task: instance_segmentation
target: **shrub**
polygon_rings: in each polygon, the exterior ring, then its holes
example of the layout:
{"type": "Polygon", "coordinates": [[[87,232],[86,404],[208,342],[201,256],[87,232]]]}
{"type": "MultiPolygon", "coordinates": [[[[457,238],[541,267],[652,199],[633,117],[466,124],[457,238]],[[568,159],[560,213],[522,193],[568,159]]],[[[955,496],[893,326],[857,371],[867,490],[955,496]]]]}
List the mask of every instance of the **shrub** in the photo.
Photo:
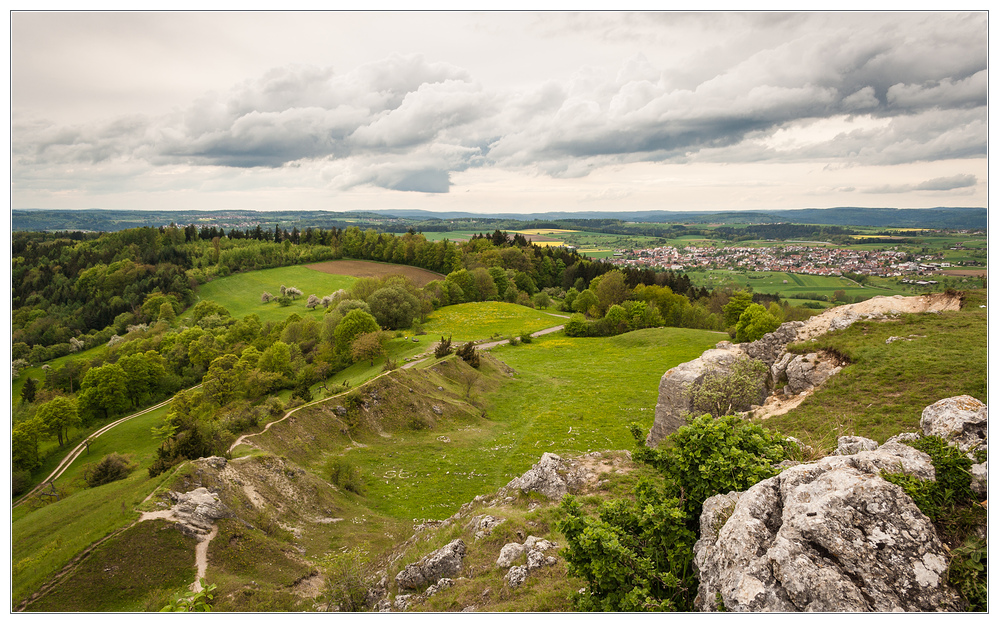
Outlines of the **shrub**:
{"type": "Polygon", "coordinates": [[[741,491],[780,472],[774,465],[790,457],[795,450],[793,444],[757,425],[750,425],[733,416],[716,419],[704,415],[693,419],[668,438],[665,448],[651,449],[644,446],[644,434],[636,424],[631,427],[638,447],[632,458],[655,467],[664,476],[661,483],[642,478],[634,488],[634,500],[628,499],[603,502],[596,518],[585,516],[574,497],[566,496],[560,508],[564,517],[555,524],[568,540],[564,553],[570,573],[587,581],[588,590],[573,596],[577,608],[584,610],[622,611],[653,610],[692,610],[699,577],[693,567],[693,547],[698,537],[700,511],[706,498],[722,492],[741,491]]]}
{"type": "Polygon", "coordinates": [[[318,601],[320,607],[327,611],[354,612],[364,610],[368,584],[365,581],[368,566],[367,553],[358,548],[345,551],[328,553],[320,562],[325,580],[323,591],[318,601]]]}
{"type": "Polygon", "coordinates": [[[341,456],[337,456],[330,460],[327,466],[331,482],[339,488],[344,490],[353,492],[359,495],[364,495],[364,486],[362,477],[359,469],[346,458],[341,456]]]}
{"type": "Polygon", "coordinates": [[[456,352],[456,355],[474,368],[479,368],[480,364],[480,359],[478,351],[475,349],[475,345],[473,341],[465,342],[456,352]]]}
{"type": "Polygon", "coordinates": [[[211,584],[198,591],[189,591],[182,596],[177,596],[167,605],[160,610],[162,612],[211,612],[217,588],[216,584],[211,584]]]}
{"type": "Polygon", "coordinates": [[[114,452],[107,455],[98,462],[87,466],[84,470],[84,478],[89,487],[95,487],[123,479],[134,470],[135,465],[130,462],[128,458],[114,452]]]}
{"type": "Polygon", "coordinates": [[[446,339],[441,335],[441,339],[435,348],[434,353],[436,358],[443,358],[453,352],[452,343],[452,339],[450,335],[446,339]]]}
{"type": "Polygon", "coordinates": [[[12,487],[12,496],[18,496],[29,490],[31,483],[31,472],[24,469],[13,470],[11,479],[12,487]]]}
{"type": "Polygon", "coordinates": [[[705,376],[701,384],[691,386],[687,393],[691,402],[692,414],[708,414],[717,417],[748,409],[755,401],[759,400],[768,370],[762,361],[745,358],[737,361],[728,374],[710,370],[705,376]]]}
{"type": "Polygon", "coordinates": [[[525,333],[520,336],[520,342],[524,344],[529,344],[531,343],[533,339],[530,333],[525,333]]]}

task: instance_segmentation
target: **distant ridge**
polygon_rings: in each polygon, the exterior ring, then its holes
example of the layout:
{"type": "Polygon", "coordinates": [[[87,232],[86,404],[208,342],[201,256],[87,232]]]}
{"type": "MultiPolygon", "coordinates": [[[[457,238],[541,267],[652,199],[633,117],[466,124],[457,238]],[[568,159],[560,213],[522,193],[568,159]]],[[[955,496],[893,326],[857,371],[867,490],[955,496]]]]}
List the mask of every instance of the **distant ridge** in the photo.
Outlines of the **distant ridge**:
{"type": "Polygon", "coordinates": [[[260,211],[240,210],[207,212],[186,210],[169,211],[119,210],[51,210],[15,209],[11,211],[13,231],[67,230],[114,231],[136,227],[194,223],[200,225],[245,229],[259,225],[272,228],[277,224],[287,228],[364,226],[396,218],[416,225],[424,223],[437,229],[446,229],[445,221],[466,221],[469,229],[481,227],[515,228],[514,222],[530,221],[559,222],[594,220],[615,222],[752,224],[784,222],[846,226],[947,228],[954,229],[987,229],[987,209],[977,207],[891,208],[838,207],[763,211],[651,211],[551,212],[518,214],[451,212],[381,209],[358,212],[308,211],[260,211]]]}

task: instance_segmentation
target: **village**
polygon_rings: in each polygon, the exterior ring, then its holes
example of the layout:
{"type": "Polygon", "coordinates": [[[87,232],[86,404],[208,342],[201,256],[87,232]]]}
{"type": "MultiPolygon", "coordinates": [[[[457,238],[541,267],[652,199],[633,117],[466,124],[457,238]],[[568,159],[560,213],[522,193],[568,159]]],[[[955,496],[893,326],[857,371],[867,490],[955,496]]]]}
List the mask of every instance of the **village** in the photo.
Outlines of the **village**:
{"type": "Polygon", "coordinates": [[[940,255],[913,256],[905,251],[893,250],[865,251],[796,245],[786,245],[775,247],[701,247],[689,246],[681,248],[671,246],[616,252],[611,262],[620,266],[682,270],[733,269],[737,270],[787,272],[826,276],[838,276],[848,273],[886,277],[926,274],[951,267],[951,263],[943,261],[940,255]]]}

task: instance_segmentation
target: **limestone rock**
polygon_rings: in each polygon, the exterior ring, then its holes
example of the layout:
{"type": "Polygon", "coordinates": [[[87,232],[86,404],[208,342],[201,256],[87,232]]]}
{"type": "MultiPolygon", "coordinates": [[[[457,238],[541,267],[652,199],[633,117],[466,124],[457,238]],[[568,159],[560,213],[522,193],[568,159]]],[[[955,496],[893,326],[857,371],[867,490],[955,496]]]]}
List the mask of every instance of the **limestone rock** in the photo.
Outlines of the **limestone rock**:
{"type": "Polygon", "coordinates": [[[524,547],[529,550],[537,550],[543,552],[557,547],[556,544],[548,540],[531,535],[527,537],[524,543],[524,547]]]}
{"type": "Polygon", "coordinates": [[[444,578],[440,579],[434,584],[427,588],[424,594],[426,597],[430,597],[441,591],[454,585],[454,581],[450,578],[444,578]]]}
{"type": "MultiPolygon", "coordinates": [[[[711,349],[706,351],[698,358],[678,365],[665,373],[661,379],[654,423],[645,442],[651,447],[655,447],[667,436],[685,424],[685,415],[691,411],[690,389],[701,384],[708,375],[724,375],[729,373],[736,362],[747,357],[737,346],[729,349],[711,349]]],[[[762,378],[759,381],[759,395],[752,403],[761,405],[766,395],[766,380],[762,378]]]]}
{"type": "Polygon", "coordinates": [[[852,455],[862,451],[870,451],[877,450],[878,444],[876,441],[866,438],[858,436],[840,436],[837,442],[837,449],[834,455],[852,455]]]}
{"type": "Polygon", "coordinates": [[[554,565],[557,561],[554,557],[546,556],[543,551],[537,550],[532,550],[528,553],[527,560],[527,569],[529,573],[539,568],[546,566],[554,565]]]}
{"type": "Polygon", "coordinates": [[[987,461],[982,463],[972,465],[970,470],[972,478],[971,488],[979,498],[984,499],[988,496],[988,476],[987,461]]]}
{"type": "Polygon", "coordinates": [[[182,532],[189,535],[199,536],[209,533],[215,520],[232,515],[228,509],[219,499],[218,495],[211,492],[205,487],[200,487],[190,492],[184,493],[170,492],[170,497],[176,502],[171,510],[173,517],[177,521],[182,532]]]}
{"type": "Polygon", "coordinates": [[[551,453],[544,453],[539,462],[521,476],[513,479],[505,487],[509,489],[519,489],[523,492],[537,491],[549,499],[559,500],[566,494],[578,490],[585,482],[587,477],[585,471],[576,469],[559,456],[551,453]]]}
{"type": "Polygon", "coordinates": [[[961,395],[940,400],[924,409],[921,416],[920,425],[925,435],[935,435],[949,440],[966,453],[974,449],[987,450],[988,408],[984,403],[968,395],[961,395]]]}
{"type": "Polygon", "coordinates": [[[496,562],[497,566],[504,568],[508,568],[512,566],[514,562],[521,558],[527,550],[524,545],[515,542],[504,545],[500,552],[499,556],[496,562]]]}
{"type": "Polygon", "coordinates": [[[741,345],[742,350],[751,358],[762,361],[769,367],[773,366],[785,353],[786,346],[796,340],[798,328],[805,324],[800,321],[782,323],[775,331],[767,334],[755,341],[741,345]]]}
{"type": "Polygon", "coordinates": [[[416,563],[407,565],[396,577],[396,583],[400,589],[415,589],[438,581],[442,578],[452,578],[458,576],[461,571],[464,557],[466,553],[466,547],[462,539],[455,539],[450,543],[428,555],[416,563]]]}
{"type": "Polygon", "coordinates": [[[410,594],[402,594],[400,595],[396,595],[393,605],[393,608],[399,611],[406,611],[410,600],[413,596],[410,594]]]}
{"type": "Polygon", "coordinates": [[[475,539],[477,540],[490,535],[494,528],[504,523],[507,519],[499,518],[489,515],[474,516],[471,521],[466,526],[466,530],[474,530],[475,539]]]}
{"type": "Polygon", "coordinates": [[[898,443],[887,443],[879,449],[846,456],[832,456],[815,463],[795,466],[742,492],[711,497],[705,502],[701,518],[701,538],[695,546],[695,565],[701,578],[696,605],[703,610],[715,610],[717,598],[731,611],[953,611],[965,606],[957,592],[945,584],[947,554],[932,525],[902,489],[877,475],[894,456],[896,465],[914,461],[898,443]]]}
{"type": "Polygon", "coordinates": [[[791,396],[821,385],[831,376],[839,372],[842,368],[829,361],[822,358],[816,353],[796,356],[789,361],[786,368],[787,384],[784,391],[787,396],[791,396]]]}
{"type": "Polygon", "coordinates": [[[527,566],[515,566],[510,568],[505,578],[508,585],[512,588],[516,588],[523,584],[527,580],[528,574],[527,566]]]}

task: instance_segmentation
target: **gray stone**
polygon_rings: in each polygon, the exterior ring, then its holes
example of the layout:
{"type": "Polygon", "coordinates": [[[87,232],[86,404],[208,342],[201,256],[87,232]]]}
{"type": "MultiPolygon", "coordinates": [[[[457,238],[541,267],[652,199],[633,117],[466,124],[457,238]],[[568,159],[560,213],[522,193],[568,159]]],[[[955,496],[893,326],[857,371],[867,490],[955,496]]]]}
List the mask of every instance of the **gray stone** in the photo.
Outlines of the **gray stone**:
{"type": "MultiPolygon", "coordinates": [[[[736,362],[747,357],[738,347],[729,349],[713,349],[705,351],[699,358],[681,364],[667,371],[661,379],[654,423],[645,442],[651,447],[655,447],[667,436],[685,424],[685,415],[691,411],[692,407],[690,396],[691,389],[703,383],[704,379],[710,375],[728,375],[736,362]]],[[[766,380],[764,375],[758,381],[759,393],[750,403],[762,404],[766,396],[766,380]]]]}
{"type": "Polygon", "coordinates": [[[842,368],[827,360],[820,358],[817,353],[796,356],[788,362],[785,372],[787,379],[787,384],[784,389],[785,395],[792,396],[811,389],[822,384],[831,376],[839,372],[842,368]]]}
{"type": "Polygon", "coordinates": [[[428,588],[424,593],[425,597],[430,597],[441,591],[454,585],[454,581],[450,578],[442,578],[428,588]]]}
{"type": "Polygon", "coordinates": [[[171,509],[172,516],[177,522],[181,531],[189,535],[198,536],[208,534],[217,519],[231,516],[231,512],[219,499],[218,495],[211,492],[205,487],[200,487],[190,492],[184,493],[170,492],[170,497],[176,502],[171,509]]]}
{"type": "Polygon", "coordinates": [[[405,611],[408,607],[409,602],[412,597],[412,594],[402,594],[396,596],[393,605],[394,608],[399,611],[405,611]]]}
{"type": "Polygon", "coordinates": [[[550,564],[548,563],[548,559],[552,559],[554,563],[554,558],[546,556],[543,551],[535,550],[531,550],[527,556],[527,568],[529,573],[532,571],[550,564]]]}
{"type": "Polygon", "coordinates": [[[886,441],[886,444],[890,442],[896,442],[903,443],[910,442],[918,440],[922,437],[921,434],[914,432],[904,432],[893,436],[886,441]]]}
{"type": "Polygon", "coordinates": [[[755,341],[741,345],[742,350],[750,357],[763,362],[769,367],[773,366],[784,354],[787,345],[796,340],[798,328],[805,324],[800,321],[782,323],[775,331],[767,334],[755,341]]]}
{"type": "Polygon", "coordinates": [[[550,453],[544,453],[539,462],[521,476],[513,479],[505,487],[509,489],[519,489],[523,492],[535,491],[550,499],[560,500],[564,495],[578,490],[586,481],[587,475],[584,471],[575,469],[567,462],[557,455],[550,453]]]}
{"type": "Polygon", "coordinates": [[[556,544],[548,540],[531,535],[527,537],[524,543],[525,548],[529,550],[537,550],[543,552],[556,547],[556,544]]]}
{"type": "Polygon", "coordinates": [[[526,551],[526,549],[524,545],[516,543],[507,543],[501,550],[498,558],[496,562],[496,566],[503,568],[509,568],[519,559],[523,556],[526,551]]]}
{"type": "Polygon", "coordinates": [[[512,588],[516,588],[523,584],[527,580],[528,574],[527,566],[515,566],[510,568],[505,578],[508,585],[512,588]]]}
{"type": "Polygon", "coordinates": [[[695,546],[695,565],[699,573],[700,583],[696,605],[702,610],[716,610],[718,599],[728,611],[949,611],[963,609],[964,601],[944,582],[948,563],[946,551],[930,521],[923,515],[903,490],[879,477],[880,470],[895,457],[896,470],[913,460],[899,443],[886,444],[876,451],[863,451],[855,455],[827,457],[819,462],[795,466],[742,492],[711,497],[705,502],[701,518],[701,538],[695,546]]]}
{"type": "Polygon", "coordinates": [[[920,422],[923,433],[928,436],[933,435],[948,439],[966,453],[976,449],[987,450],[988,408],[984,403],[968,395],[961,395],[940,400],[923,410],[920,422]]]}
{"type": "Polygon", "coordinates": [[[971,488],[979,498],[984,499],[988,496],[988,472],[987,461],[982,463],[972,465],[970,470],[972,478],[971,488]]]}
{"type": "Polygon", "coordinates": [[[429,584],[435,583],[442,578],[452,578],[459,575],[462,569],[463,559],[466,553],[466,547],[462,539],[455,539],[447,545],[428,555],[416,563],[407,565],[396,577],[396,583],[400,589],[416,589],[429,584]]]}
{"type": "Polygon", "coordinates": [[[477,540],[490,535],[494,528],[504,523],[507,519],[499,518],[489,515],[480,515],[472,518],[470,522],[465,526],[466,530],[474,531],[475,539],[477,540]]]}
{"type": "Polygon", "coordinates": [[[837,449],[834,455],[852,455],[862,451],[870,451],[877,450],[878,444],[876,441],[866,438],[858,436],[840,436],[837,442],[837,449]]]}

